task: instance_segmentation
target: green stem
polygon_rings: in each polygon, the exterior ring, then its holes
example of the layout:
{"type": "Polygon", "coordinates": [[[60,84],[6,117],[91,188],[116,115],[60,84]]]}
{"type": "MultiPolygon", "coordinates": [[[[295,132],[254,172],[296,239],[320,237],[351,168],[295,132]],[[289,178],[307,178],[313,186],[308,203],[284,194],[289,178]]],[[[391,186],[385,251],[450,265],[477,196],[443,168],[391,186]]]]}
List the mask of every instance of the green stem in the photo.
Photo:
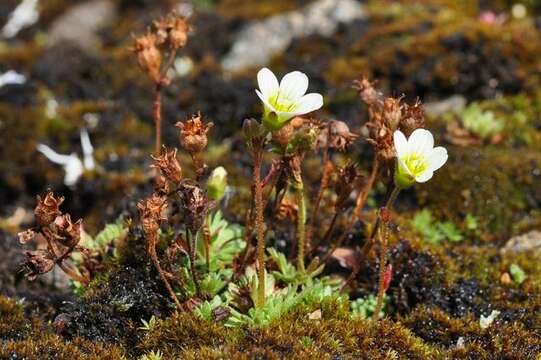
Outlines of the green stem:
{"type": "Polygon", "coordinates": [[[305,272],[304,256],[305,254],[305,237],[306,233],[305,229],[306,219],[306,208],[304,192],[303,183],[301,178],[300,182],[296,184],[297,199],[298,207],[297,240],[298,249],[297,254],[297,266],[299,271],[305,272]]]}

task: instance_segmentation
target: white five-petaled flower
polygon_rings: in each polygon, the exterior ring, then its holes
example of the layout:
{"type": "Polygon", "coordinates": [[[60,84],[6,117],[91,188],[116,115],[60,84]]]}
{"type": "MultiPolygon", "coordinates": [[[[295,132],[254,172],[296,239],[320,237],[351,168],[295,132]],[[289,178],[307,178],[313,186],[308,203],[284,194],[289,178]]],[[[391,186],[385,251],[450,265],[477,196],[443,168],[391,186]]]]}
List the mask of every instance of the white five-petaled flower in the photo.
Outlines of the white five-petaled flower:
{"type": "Polygon", "coordinates": [[[315,93],[306,94],[309,81],[307,75],[299,71],[290,72],[283,77],[280,83],[272,71],[267,68],[264,68],[259,71],[257,76],[259,88],[256,92],[259,97],[264,104],[265,109],[263,122],[269,130],[278,130],[294,117],[299,115],[303,115],[319,109],[323,106],[323,98],[321,94],[315,93]]]}
{"type": "Polygon", "coordinates": [[[407,140],[405,136],[402,132],[398,130],[394,132],[394,144],[398,161],[397,168],[395,172],[395,184],[403,188],[411,186],[415,182],[423,183],[432,178],[434,172],[445,164],[448,158],[447,150],[443,147],[434,147],[434,139],[430,131],[423,129],[416,129],[407,140]]]}

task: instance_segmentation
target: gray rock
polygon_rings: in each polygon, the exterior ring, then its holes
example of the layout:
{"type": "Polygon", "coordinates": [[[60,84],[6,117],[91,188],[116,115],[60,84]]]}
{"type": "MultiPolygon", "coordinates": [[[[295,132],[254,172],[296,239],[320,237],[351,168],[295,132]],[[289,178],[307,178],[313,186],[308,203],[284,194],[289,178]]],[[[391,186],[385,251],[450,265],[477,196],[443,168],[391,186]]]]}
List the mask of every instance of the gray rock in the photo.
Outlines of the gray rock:
{"type": "Polygon", "coordinates": [[[339,24],[350,22],[357,19],[362,19],[366,17],[366,13],[362,5],[354,0],[319,0],[299,10],[273,16],[264,20],[250,24],[239,32],[230,52],[222,60],[223,69],[229,71],[237,71],[247,67],[262,66],[267,64],[272,56],[285,50],[293,39],[313,34],[319,34],[325,36],[330,36],[335,32],[339,24]]]}
{"type": "Polygon", "coordinates": [[[454,111],[458,112],[464,109],[467,102],[465,98],[461,95],[455,95],[443,100],[434,102],[424,103],[423,107],[427,114],[434,116],[439,116],[445,113],[450,111],[454,111]]]}
{"type": "Polygon", "coordinates": [[[104,27],[112,23],[116,17],[116,9],[114,3],[109,0],[92,0],[74,6],[70,8],[53,23],[49,32],[48,45],[53,46],[64,42],[69,41],[79,46],[85,50],[92,51],[100,47],[100,41],[97,32],[104,27]]]}
{"type": "Polygon", "coordinates": [[[534,230],[527,233],[517,236],[511,238],[501,250],[502,254],[509,253],[521,253],[526,252],[537,253],[541,253],[541,231],[534,230]]]}

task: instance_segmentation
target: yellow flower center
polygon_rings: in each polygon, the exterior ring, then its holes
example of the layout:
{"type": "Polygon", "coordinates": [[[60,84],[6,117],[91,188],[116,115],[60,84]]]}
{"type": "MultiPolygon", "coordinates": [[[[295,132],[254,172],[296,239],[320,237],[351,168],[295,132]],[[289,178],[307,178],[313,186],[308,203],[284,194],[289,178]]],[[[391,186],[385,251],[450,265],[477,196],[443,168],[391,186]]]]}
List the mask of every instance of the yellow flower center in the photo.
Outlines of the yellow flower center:
{"type": "Polygon", "coordinates": [[[293,112],[297,108],[298,104],[297,102],[293,101],[282,94],[281,94],[279,90],[267,100],[269,101],[269,102],[274,108],[277,112],[293,112]]]}
{"type": "Polygon", "coordinates": [[[412,175],[414,177],[418,177],[426,171],[428,167],[428,163],[425,157],[413,152],[408,155],[403,157],[402,160],[412,175]]]}

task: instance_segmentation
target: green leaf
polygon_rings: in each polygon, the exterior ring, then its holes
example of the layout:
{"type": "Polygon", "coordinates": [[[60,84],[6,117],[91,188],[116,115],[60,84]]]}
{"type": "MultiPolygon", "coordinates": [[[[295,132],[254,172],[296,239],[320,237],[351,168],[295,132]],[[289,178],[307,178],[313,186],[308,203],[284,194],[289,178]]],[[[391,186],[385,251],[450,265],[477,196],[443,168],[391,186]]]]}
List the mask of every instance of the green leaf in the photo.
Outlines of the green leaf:
{"type": "Polygon", "coordinates": [[[511,264],[509,270],[509,272],[514,282],[518,284],[521,284],[526,280],[527,276],[523,269],[517,264],[511,264]]]}

